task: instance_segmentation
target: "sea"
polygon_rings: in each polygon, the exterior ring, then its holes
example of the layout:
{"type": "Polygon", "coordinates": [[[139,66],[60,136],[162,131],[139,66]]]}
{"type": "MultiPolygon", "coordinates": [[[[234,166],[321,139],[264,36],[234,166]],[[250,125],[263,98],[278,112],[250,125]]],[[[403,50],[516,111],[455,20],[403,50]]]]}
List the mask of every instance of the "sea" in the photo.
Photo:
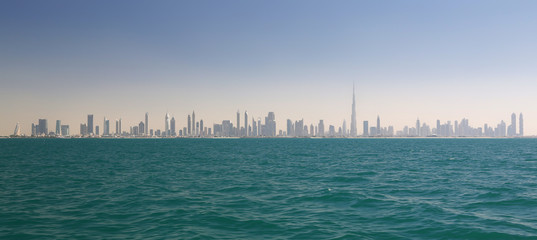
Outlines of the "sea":
{"type": "Polygon", "coordinates": [[[537,139],[314,139],[0,139],[0,239],[537,239],[537,139]]]}

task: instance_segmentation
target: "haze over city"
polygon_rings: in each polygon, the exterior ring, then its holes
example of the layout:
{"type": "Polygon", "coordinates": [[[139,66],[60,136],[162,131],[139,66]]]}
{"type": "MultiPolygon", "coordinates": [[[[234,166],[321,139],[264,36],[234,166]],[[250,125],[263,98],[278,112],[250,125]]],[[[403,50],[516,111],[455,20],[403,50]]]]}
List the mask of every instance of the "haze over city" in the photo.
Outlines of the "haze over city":
{"type": "Polygon", "coordinates": [[[46,2],[4,1],[0,5],[0,84],[0,136],[10,135],[18,121],[24,134],[31,134],[30,125],[40,119],[48,119],[50,130],[58,119],[71,126],[71,131],[77,133],[79,124],[85,122],[88,114],[94,114],[96,125],[102,125],[102,119],[123,119],[124,126],[137,125],[148,111],[152,129],[164,129],[164,117],[167,112],[177,120],[178,129],[186,125],[186,116],[195,110],[196,116],[210,126],[223,120],[234,120],[237,110],[256,118],[264,118],[268,112],[275,112],[277,130],[285,130],[287,119],[303,120],[308,124],[316,124],[322,119],[326,125],[340,126],[345,119],[348,125],[351,120],[352,84],[356,84],[357,133],[362,133],[362,121],[374,122],[379,114],[385,126],[392,125],[397,130],[414,125],[417,119],[430,125],[468,118],[472,126],[479,127],[486,123],[493,126],[503,121],[510,123],[512,113],[524,113],[525,135],[537,135],[536,81],[537,77],[537,32],[536,3],[531,1],[503,1],[441,2],[419,1],[397,2],[321,1],[263,2],[236,1],[226,2],[208,1],[174,2],[99,1],[87,2],[56,1],[46,2]]]}

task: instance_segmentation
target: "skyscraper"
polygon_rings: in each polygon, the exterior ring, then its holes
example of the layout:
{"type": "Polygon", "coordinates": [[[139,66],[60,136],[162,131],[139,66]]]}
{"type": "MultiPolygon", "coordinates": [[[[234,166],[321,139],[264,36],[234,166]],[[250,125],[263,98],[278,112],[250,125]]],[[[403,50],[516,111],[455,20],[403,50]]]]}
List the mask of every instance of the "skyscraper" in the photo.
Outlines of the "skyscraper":
{"type": "Polygon", "coordinates": [[[121,135],[122,133],[122,120],[120,117],[119,122],[119,130],[118,134],[121,135]]]}
{"type": "Polygon", "coordinates": [[[68,136],[70,135],[69,130],[69,125],[61,125],[61,135],[64,136],[68,136]]]}
{"type": "Polygon", "coordinates": [[[192,126],[191,117],[192,116],[188,115],[187,122],[188,127],[187,136],[190,136],[191,134],[191,130],[192,126]]]}
{"type": "Polygon", "coordinates": [[[165,130],[164,134],[165,136],[169,136],[170,128],[170,122],[169,115],[170,114],[166,113],[165,118],[165,130]]]}
{"type": "Polygon", "coordinates": [[[262,136],[263,134],[261,122],[261,118],[259,116],[257,122],[258,123],[257,126],[257,136],[262,136]]]}
{"type": "Polygon", "coordinates": [[[257,123],[253,117],[252,118],[252,134],[250,135],[254,136],[258,136],[258,130],[257,123]]]}
{"type": "Polygon", "coordinates": [[[58,120],[57,119],[56,124],[55,134],[58,136],[61,134],[61,122],[62,121],[58,120]]]}
{"type": "Polygon", "coordinates": [[[144,135],[146,134],[142,131],[145,131],[145,126],[143,125],[145,125],[143,121],[140,121],[139,125],[138,126],[138,135],[144,135]]]}
{"type": "Polygon", "coordinates": [[[287,136],[294,136],[294,127],[291,119],[287,119],[287,136]]]}
{"type": "Polygon", "coordinates": [[[249,125],[248,127],[248,113],[249,112],[245,111],[244,116],[244,126],[245,130],[244,134],[245,136],[249,136],[248,129],[249,125]]]}
{"type": "Polygon", "coordinates": [[[378,114],[377,119],[377,124],[376,131],[377,131],[376,135],[380,135],[380,128],[381,130],[380,125],[380,118],[378,114]]]}
{"type": "Polygon", "coordinates": [[[240,112],[238,109],[237,114],[236,130],[236,136],[240,136],[241,135],[240,132],[241,134],[240,121],[240,112]]]}
{"type": "Polygon", "coordinates": [[[417,136],[421,136],[420,126],[420,122],[419,117],[416,122],[416,134],[417,136]]]}
{"type": "Polygon", "coordinates": [[[193,110],[192,117],[192,135],[195,135],[196,129],[195,113],[193,110]]]}
{"type": "Polygon", "coordinates": [[[87,119],[87,125],[88,131],[87,129],[87,134],[90,135],[94,133],[93,120],[93,114],[88,114],[87,119]]]}
{"type": "Polygon", "coordinates": [[[322,120],[320,120],[318,126],[318,136],[324,136],[325,131],[324,128],[324,121],[322,120]]]}
{"type": "Polygon", "coordinates": [[[520,137],[524,136],[524,118],[522,117],[522,113],[520,113],[520,116],[518,118],[519,123],[518,124],[520,129],[518,133],[518,135],[522,136],[520,137]]]}
{"type": "Polygon", "coordinates": [[[144,135],[148,136],[147,135],[149,134],[148,121],[148,112],[146,112],[145,115],[145,122],[144,135]]]}
{"type": "Polygon", "coordinates": [[[276,127],[275,116],[274,112],[269,112],[267,117],[265,119],[265,124],[266,134],[264,135],[272,137],[276,136],[276,127]]]}
{"type": "Polygon", "coordinates": [[[110,126],[109,121],[105,116],[103,124],[103,136],[107,136],[110,135],[110,126]]]}
{"type": "Polygon", "coordinates": [[[200,135],[203,136],[205,135],[204,128],[204,123],[202,119],[201,119],[199,123],[200,125],[200,135]]]}
{"type": "MultiPolygon", "coordinates": [[[[170,126],[171,136],[176,136],[176,124],[175,119],[173,116],[171,119],[170,126]]],[[[145,135],[148,135],[146,132],[145,135]]],[[[146,128],[147,130],[147,126],[145,126],[146,128]]],[[[146,115],[147,117],[147,114],[146,115]]],[[[146,121],[147,123],[147,120],[146,121]]]]}
{"type": "Polygon", "coordinates": [[[342,136],[345,136],[346,138],[347,134],[347,129],[346,124],[347,126],[346,121],[347,120],[344,120],[342,126],[342,136]]]}
{"type": "Polygon", "coordinates": [[[21,134],[20,124],[17,122],[14,132],[14,134],[12,135],[16,136],[20,136],[21,134]]]}
{"type": "Polygon", "coordinates": [[[88,130],[87,124],[80,124],[80,135],[84,136],[88,134],[87,130],[88,130]]]}
{"type": "Polygon", "coordinates": [[[516,136],[516,114],[514,113],[512,113],[511,118],[511,125],[509,126],[507,131],[507,135],[511,137],[512,136],[516,136]]]}
{"type": "Polygon", "coordinates": [[[37,135],[47,135],[48,133],[48,126],[47,119],[39,119],[38,122],[37,131],[37,135]]]}
{"type": "Polygon", "coordinates": [[[368,121],[363,121],[363,136],[369,136],[369,128],[368,121]]]}
{"type": "Polygon", "coordinates": [[[353,84],[353,94],[352,109],[351,120],[350,133],[351,137],[355,137],[357,136],[356,119],[355,101],[355,97],[354,82],[353,84]]]}

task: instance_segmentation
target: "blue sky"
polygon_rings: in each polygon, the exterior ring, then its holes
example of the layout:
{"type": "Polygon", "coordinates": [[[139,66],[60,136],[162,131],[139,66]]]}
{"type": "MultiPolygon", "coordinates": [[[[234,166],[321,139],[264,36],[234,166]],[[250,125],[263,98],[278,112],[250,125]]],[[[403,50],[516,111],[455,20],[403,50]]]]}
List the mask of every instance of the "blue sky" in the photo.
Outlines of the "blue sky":
{"type": "Polygon", "coordinates": [[[166,110],[178,118],[181,127],[193,109],[211,125],[224,119],[234,119],[237,109],[249,111],[255,118],[265,116],[268,111],[275,111],[279,128],[284,129],[284,120],[303,118],[308,123],[317,123],[320,118],[338,127],[345,118],[349,123],[352,83],[356,83],[358,121],[374,120],[378,113],[385,124],[401,128],[405,125],[413,125],[416,117],[432,125],[438,119],[444,121],[470,118],[470,125],[497,124],[501,120],[509,120],[510,112],[525,113],[526,133],[537,134],[537,126],[530,121],[537,118],[535,89],[537,73],[537,2],[533,1],[87,1],[1,1],[0,6],[0,90],[0,135],[10,135],[17,121],[22,123],[24,132],[29,132],[29,125],[39,118],[47,118],[51,122],[61,118],[75,133],[88,112],[99,118],[122,119],[133,125],[143,119],[143,113],[149,112],[155,128],[162,128],[166,110]]]}

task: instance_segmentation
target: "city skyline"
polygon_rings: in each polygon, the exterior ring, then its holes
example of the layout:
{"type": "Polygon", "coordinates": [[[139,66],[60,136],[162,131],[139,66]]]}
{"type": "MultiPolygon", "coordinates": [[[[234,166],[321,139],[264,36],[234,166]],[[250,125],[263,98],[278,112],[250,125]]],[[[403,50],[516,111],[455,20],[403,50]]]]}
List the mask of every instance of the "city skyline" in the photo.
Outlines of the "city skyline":
{"type": "Polygon", "coordinates": [[[502,119],[497,125],[486,123],[481,126],[472,125],[466,117],[460,120],[442,122],[437,118],[435,127],[417,119],[414,127],[406,125],[400,130],[391,125],[381,125],[380,115],[377,115],[375,126],[370,126],[368,120],[363,121],[363,131],[359,134],[356,128],[355,87],[353,83],[353,89],[351,109],[351,125],[349,130],[345,119],[341,125],[326,123],[321,118],[317,124],[305,122],[304,118],[294,121],[290,119],[286,119],[286,126],[277,125],[275,112],[268,112],[263,125],[259,116],[257,122],[252,115],[252,125],[248,124],[249,115],[248,111],[244,111],[244,122],[241,126],[241,111],[237,110],[236,121],[226,120],[215,122],[211,125],[204,125],[203,118],[196,122],[195,111],[187,117],[187,121],[183,128],[179,125],[177,131],[175,117],[170,115],[167,110],[164,116],[164,129],[150,128],[148,123],[149,113],[145,112],[144,119],[138,125],[130,126],[128,132],[122,129],[122,118],[116,121],[116,132],[110,131],[110,122],[105,116],[102,127],[102,135],[99,131],[99,125],[94,125],[94,114],[88,114],[86,123],[80,123],[80,130],[78,134],[69,131],[69,125],[62,125],[60,120],[56,120],[55,132],[48,130],[48,119],[39,119],[37,124],[32,123],[30,135],[22,133],[20,123],[16,125],[13,136],[75,136],[132,137],[346,137],[475,137],[523,137],[525,129],[523,113],[519,113],[518,118],[516,114],[512,112],[510,125],[502,119]]]}
{"type": "Polygon", "coordinates": [[[140,126],[140,121],[154,129],[165,129],[165,121],[157,117],[169,112],[179,126],[185,126],[186,117],[194,108],[206,125],[226,119],[234,121],[237,109],[256,118],[273,111],[280,130],[289,118],[315,123],[322,119],[328,125],[340,126],[345,120],[348,130],[353,128],[353,119],[349,113],[350,85],[356,82],[356,130],[361,133],[363,121],[369,121],[369,126],[376,126],[375,118],[379,114],[383,121],[397,129],[415,124],[416,119],[432,125],[439,119],[446,121],[469,119],[474,127],[502,120],[511,123],[506,114],[523,113],[525,118],[524,135],[537,135],[537,107],[535,62],[537,34],[534,30],[537,17],[533,12],[537,3],[529,1],[495,2],[486,1],[414,2],[371,2],[343,1],[338,4],[311,1],[275,2],[170,2],[150,3],[141,1],[117,2],[94,1],[85,3],[68,1],[38,2],[3,1],[0,5],[0,27],[4,29],[0,46],[0,114],[0,136],[11,135],[18,122],[22,133],[29,134],[30,126],[39,119],[48,119],[49,130],[56,131],[55,120],[61,120],[60,125],[70,125],[70,132],[77,132],[89,113],[94,113],[93,125],[100,126],[99,131],[114,130],[114,119],[123,118],[123,126],[140,126]],[[146,124],[143,114],[147,111],[152,119],[146,124]],[[104,129],[104,116],[110,121],[110,128],[104,129]]]}

